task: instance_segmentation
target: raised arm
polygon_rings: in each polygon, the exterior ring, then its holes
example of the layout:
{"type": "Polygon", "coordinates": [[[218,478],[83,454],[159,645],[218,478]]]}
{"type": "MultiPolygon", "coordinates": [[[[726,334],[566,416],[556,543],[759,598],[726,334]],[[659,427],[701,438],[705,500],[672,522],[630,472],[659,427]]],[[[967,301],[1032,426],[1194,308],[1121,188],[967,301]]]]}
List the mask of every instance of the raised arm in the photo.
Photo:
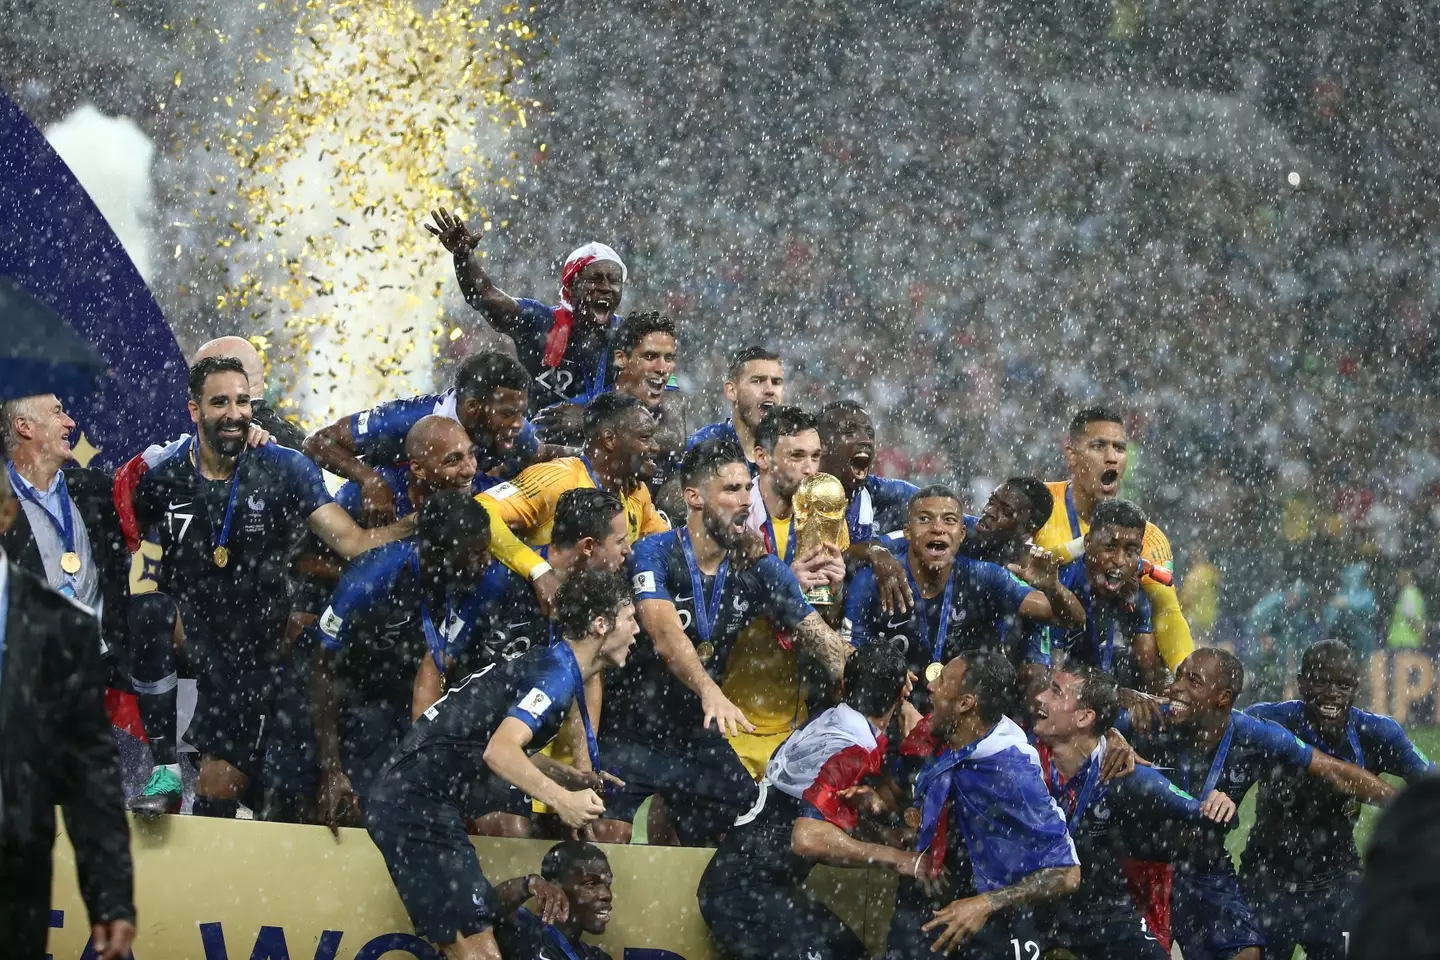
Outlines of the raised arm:
{"type": "Polygon", "coordinates": [[[1058,562],[1053,554],[1037,547],[1021,558],[1021,563],[1008,565],[1007,569],[1034,588],[1023,600],[1019,609],[1021,615],[1033,620],[1052,621],[1068,628],[1084,627],[1086,620],[1084,606],[1078,598],[1060,582],[1058,562]]]}
{"type": "Polygon", "coordinates": [[[689,689],[700,697],[704,714],[703,725],[708,728],[713,718],[718,729],[728,737],[741,731],[753,733],[754,727],[739,709],[726,697],[717,683],[710,677],[685,631],[673,602],[666,600],[653,599],[638,601],[637,617],[671,672],[689,689]]]}
{"type": "Polygon", "coordinates": [[[498,288],[473,252],[484,234],[469,232],[463,221],[443,208],[431,212],[435,224],[426,223],[424,228],[438,239],[452,255],[458,283],[467,303],[474,309],[484,314],[487,320],[498,332],[507,334],[512,331],[520,309],[517,302],[498,288]]]}
{"type": "Polygon", "coordinates": [[[879,844],[859,841],[828,821],[807,817],[795,819],[791,836],[792,851],[797,855],[833,866],[856,867],[879,864],[892,870],[898,874],[918,877],[924,853],[904,850],[879,844]]]}
{"type": "Polygon", "coordinates": [[[340,505],[332,501],[318,508],[309,515],[308,520],[311,529],[319,539],[344,559],[349,560],[377,546],[413,535],[418,514],[412,514],[388,526],[372,529],[361,528],[340,505]]]}

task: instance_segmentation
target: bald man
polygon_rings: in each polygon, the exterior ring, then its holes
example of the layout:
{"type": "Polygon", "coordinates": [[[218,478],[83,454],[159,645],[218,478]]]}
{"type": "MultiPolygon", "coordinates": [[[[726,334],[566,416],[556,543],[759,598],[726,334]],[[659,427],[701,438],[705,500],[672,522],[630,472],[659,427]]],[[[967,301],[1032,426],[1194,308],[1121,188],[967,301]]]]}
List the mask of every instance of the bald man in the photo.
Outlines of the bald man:
{"type": "Polygon", "coordinates": [[[238,336],[223,336],[202,344],[191,359],[192,364],[205,357],[233,357],[240,360],[248,380],[251,394],[252,423],[266,431],[281,445],[299,450],[304,441],[305,433],[298,427],[285,419],[266,402],[265,366],[258,351],[249,340],[238,336]]]}

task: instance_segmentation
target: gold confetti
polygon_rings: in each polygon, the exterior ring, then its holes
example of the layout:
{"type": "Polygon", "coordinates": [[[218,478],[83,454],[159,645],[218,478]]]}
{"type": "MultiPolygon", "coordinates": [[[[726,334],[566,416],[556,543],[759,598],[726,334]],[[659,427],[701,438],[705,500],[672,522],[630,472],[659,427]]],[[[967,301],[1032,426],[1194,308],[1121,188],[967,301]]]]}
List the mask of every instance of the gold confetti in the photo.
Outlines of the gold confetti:
{"type": "Polygon", "coordinates": [[[173,82],[176,87],[181,87],[182,81],[183,71],[177,71],[174,76],[173,82]]]}

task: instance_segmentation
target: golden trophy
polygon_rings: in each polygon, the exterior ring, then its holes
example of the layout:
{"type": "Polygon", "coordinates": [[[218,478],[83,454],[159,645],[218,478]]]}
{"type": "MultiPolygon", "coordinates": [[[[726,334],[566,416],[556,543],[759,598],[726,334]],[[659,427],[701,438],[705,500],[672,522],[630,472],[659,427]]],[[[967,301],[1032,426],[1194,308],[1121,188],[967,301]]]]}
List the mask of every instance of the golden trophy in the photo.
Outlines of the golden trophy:
{"type": "MultiPolygon", "coordinates": [[[[841,482],[833,475],[818,473],[804,480],[793,497],[794,521],[797,526],[796,542],[797,560],[819,545],[828,544],[839,547],[843,540],[846,527],[846,512],[849,502],[841,482]]],[[[830,586],[826,584],[807,589],[804,593],[805,599],[813,606],[829,605],[835,601],[830,586]]]]}

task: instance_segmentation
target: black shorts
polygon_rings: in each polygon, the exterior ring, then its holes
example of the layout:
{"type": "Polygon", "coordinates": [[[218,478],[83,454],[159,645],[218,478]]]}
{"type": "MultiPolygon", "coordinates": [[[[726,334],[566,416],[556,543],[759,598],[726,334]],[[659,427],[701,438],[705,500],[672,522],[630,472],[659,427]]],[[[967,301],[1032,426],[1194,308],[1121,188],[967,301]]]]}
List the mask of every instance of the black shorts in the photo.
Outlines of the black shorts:
{"type": "MultiPolygon", "coordinates": [[[[941,930],[923,931],[922,926],[934,919],[934,912],[965,896],[961,893],[934,900],[925,895],[916,881],[903,877],[899,885],[884,960],[932,960],[939,955],[930,951],[941,930]]],[[[1030,912],[1011,909],[992,915],[980,931],[948,956],[965,960],[1038,960],[1052,947],[1043,938],[1030,912]]]]}
{"type": "Polygon", "coordinates": [[[339,720],[340,756],[342,767],[358,797],[364,802],[371,791],[382,768],[392,755],[411,726],[409,708],[388,704],[369,704],[342,708],[339,720]]]}
{"type": "Polygon", "coordinates": [[[789,876],[779,875],[756,864],[754,858],[722,850],[711,859],[697,889],[699,910],[721,952],[727,956],[747,960],[866,960],[869,954],[862,940],[832,911],[789,876]]]}
{"type": "Polygon", "coordinates": [[[336,585],[293,576],[290,580],[290,608],[292,614],[307,614],[319,618],[324,614],[336,585]]]}
{"type": "Polygon", "coordinates": [[[1168,960],[1169,954],[1151,933],[1144,919],[1137,910],[1132,907],[1127,909],[1092,910],[1070,909],[1065,919],[1051,922],[1041,918],[1038,924],[1046,951],[1062,949],[1081,960],[1168,960]]]}
{"type": "Polygon", "coordinates": [[[1343,960],[1347,952],[1348,935],[1357,921],[1360,876],[1344,875],[1324,881],[1298,884],[1247,877],[1242,879],[1242,886],[1267,945],[1267,954],[1279,957],[1290,957],[1297,945],[1303,947],[1307,960],[1343,960]]]}
{"type": "Polygon", "coordinates": [[[400,803],[386,801],[383,790],[365,803],[365,818],[370,837],[380,851],[417,935],[441,946],[491,929],[499,908],[495,892],[481,870],[477,854],[468,837],[459,809],[452,804],[419,801],[414,795],[406,795],[400,803]]]}
{"type": "Polygon", "coordinates": [[[605,798],[605,818],[631,822],[643,801],[653,794],[661,795],[683,846],[701,846],[713,843],[757,800],[757,785],[737,755],[721,735],[671,740],[662,745],[610,738],[600,744],[603,766],[627,784],[605,798]]]}
{"type": "Polygon", "coordinates": [[[197,676],[197,697],[194,716],[184,738],[196,748],[201,757],[212,757],[226,762],[252,779],[260,778],[264,771],[265,743],[273,728],[274,676],[270,668],[231,670],[214,666],[197,676]]]}
{"type": "Polygon", "coordinates": [[[1265,947],[1266,940],[1248,902],[1241,891],[1237,877],[1233,873],[1198,875],[1176,870],[1172,884],[1171,903],[1171,927],[1174,940],[1179,943],[1186,960],[1225,960],[1246,947],[1265,947]]]}
{"type": "Polygon", "coordinates": [[[268,726],[265,748],[264,779],[266,787],[287,794],[314,795],[319,785],[319,772],[312,712],[308,694],[309,667],[298,659],[293,667],[276,668],[273,704],[273,720],[268,726]]]}

